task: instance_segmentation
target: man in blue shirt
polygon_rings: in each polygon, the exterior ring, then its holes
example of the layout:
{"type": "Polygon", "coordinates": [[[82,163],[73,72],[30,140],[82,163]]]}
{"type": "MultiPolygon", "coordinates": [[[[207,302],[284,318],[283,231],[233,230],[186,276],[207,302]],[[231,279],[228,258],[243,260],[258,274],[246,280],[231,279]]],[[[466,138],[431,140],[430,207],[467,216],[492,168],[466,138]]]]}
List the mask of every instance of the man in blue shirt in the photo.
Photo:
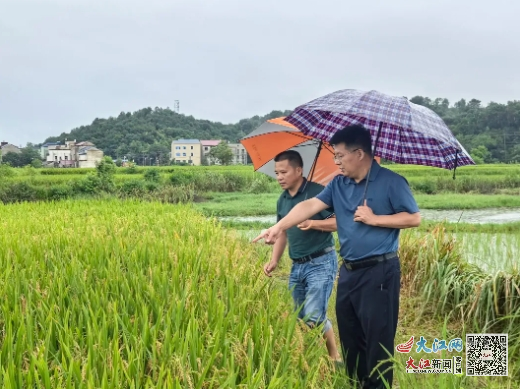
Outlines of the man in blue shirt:
{"type": "MultiPolygon", "coordinates": [[[[289,287],[292,292],[295,308],[299,309],[299,317],[305,320],[310,327],[324,323],[322,329],[330,359],[337,361],[341,360],[337,349],[332,324],[327,317],[328,302],[330,298],[338,269],[337,256],[332,232],[336,230],[336,221],[329,210],[322,210],[301,223],[284,231],[274,245],[270,261],[264,265],[264,272],[267,276],[271,276],[271,272],[276,268],[285,250],[287,243],[289,244],[289,256],[292,261],[291,272],[289,278],[289,287]]],[[[300,154],[293,150],[287,150],[274,157],[276,177],[283,191],[280,196],[277,203],[277,217],[278,221],[287,215],[294,206],[322,192],[323,186],[307,180],[303,176],[303,161],[300,154]]]]}
{"type": "Polygon", "coordinates": [[[335,161],[342,174],[334,178],[319,195],[295,206],[289,214],[275,225],[255,238],[253,242],[264,239],[267,244],[274,244],[284,231],[323,210],[332,207],[336,215],[342,263],[337,289],[336,311],[340,339],[345,357],[347,373],[352,378],[356,376],[365,388],[385,388],[381,376],[391,387],[393,378],[392,363],[385,363],[372,371],[380,361],[387,359],[393,354],[399,307],[400,281],[400,264],[397,254],[400,229],[420,226],[421,219],[418,207],[405,178],[381,166],[373,160],[370,132],[360,125],[348,126],[334,134],[329,143],[334,147],[335,161]],[[365,201],[364,196],[367,175],[369,183],[365,201]]]}

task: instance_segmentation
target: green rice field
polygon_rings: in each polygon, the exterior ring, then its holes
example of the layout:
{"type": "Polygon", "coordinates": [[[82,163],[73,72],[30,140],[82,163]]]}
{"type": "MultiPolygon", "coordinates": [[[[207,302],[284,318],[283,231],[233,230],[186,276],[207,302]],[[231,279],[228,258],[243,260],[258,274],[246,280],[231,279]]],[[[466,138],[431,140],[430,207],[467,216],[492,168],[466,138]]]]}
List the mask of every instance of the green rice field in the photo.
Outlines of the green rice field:
{"type": "MultiPolygon", "coordinates": [[[[262,244],[251,244],[249,239],[271,224],[280,190],[276,181],[252,170],[252,166],[166,167],[115,168],[113,177],[99,177],[95,169],[14,169],[1,165],[0,174],[0,290],[4,297],[0,310],[0,388],[350,388],[347,377],[328,360],[325,346],[318,330],[310,330],[297,320],[286,285],[291,262],[286,255],[272,278],[263,276],[262,265],[268,260],[271,248],[262,244]]],[[[520,209],[520,165],[483,165],[458,168],[455,181],[449,171],[418,166],[386,165],[407,178],[423,214],[422,227],[401,233],[402,297],[396,343],[405,342],[411,337],[444,338],[464,337],[466,333],[505,332],[509,334],[509,377],[477,377],[405,373],[407,355],[394,355],[394,388],[517,388],[520,381],[520,274],[518,266],[520,220],[515,219],[520,209]]],[[[329,305],[329,315],[335,325],[334,292],[329,305]]],[[[417,360],[428,355],[413,355],[417,360]]]]}
{"type": "MultiPolygon", "coordinates": [[[[0,292],[4,296],[0,311],[0,388],[349,388],[348,379],[329,362],[318,330],[309,330],[298,322],[285,284],[288,264],[286,260],[272,280],[264,277],[261,269],[270,252],[269,246],[252,244],[234,229],[223,228],[215,219],[209,220],[189,205],[107,199],[0,205],[0,267],[0,292]]],[[[519,317],[515,278],[507,282],[466,266],[461,260],[456,241],[438,230],[421,239],[406,232],[402,240],[403,284],[405,288],[397,342],[405,341],[412,335],[455,337],[490,324],[492,320],[509,315],[519,317]],[[501,301],[499,311],[494,310],[491,284],[496,285],[501,301]],[[482,286],[481,299],[476,301],[472,292],[477,285],[482,286]],[[462,318],[458,313],[461,307],[468,307],[462,318]],[[448,287],[438,289],[439,281],[448,287]],[[477,303],[480,309],[469,309],[477,303]]],[[[510,378],[475,378],[451,375],[418,375],[405,373],[405,355],[395,357],[395,388],[512,388],[518,380],[518,332],[512,319],[507,319],[510,336],[510,378]]],[[[328,309],[334,321],[333,300],[328,309]]]]}

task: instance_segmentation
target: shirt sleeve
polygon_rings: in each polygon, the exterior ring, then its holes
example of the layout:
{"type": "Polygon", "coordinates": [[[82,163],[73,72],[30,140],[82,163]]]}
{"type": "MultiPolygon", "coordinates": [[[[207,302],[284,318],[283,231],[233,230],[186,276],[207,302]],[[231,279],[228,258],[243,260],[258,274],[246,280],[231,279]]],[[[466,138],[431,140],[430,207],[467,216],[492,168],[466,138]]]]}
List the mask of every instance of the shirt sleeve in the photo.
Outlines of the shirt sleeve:
{"type": "Polygon", "coordinates": [[[413,214],[419,212],[419,208],[414,198],[407,180],[403,176],[397,175],[396,179],[392,180],[392,184],[389,191],[390,202],[395,213],[406,212],[413,214]]]}
{"type": "Polygon", "coordinates": [[[333,209],[331,208],[329,208],[325,210],[320,212],[319,214],[322,220],[326,219],[330,216],[334,214],[333,209]]]}
{"type": "Polygon", "coordinates": [[[278,222],[282,219],[280,213],[280,199],[278,199],[277,204],[277,216],[276,214],[277,218],[277,222],[278,222]]]}
{"type": "Polygon", "coordinates": [[[332,192],[334,183],[335,183],[335,180],[331,180],[327,185],[316,197],[318,199],[330,207],[326,210],[332,213],[334,208],[332,192]]]}

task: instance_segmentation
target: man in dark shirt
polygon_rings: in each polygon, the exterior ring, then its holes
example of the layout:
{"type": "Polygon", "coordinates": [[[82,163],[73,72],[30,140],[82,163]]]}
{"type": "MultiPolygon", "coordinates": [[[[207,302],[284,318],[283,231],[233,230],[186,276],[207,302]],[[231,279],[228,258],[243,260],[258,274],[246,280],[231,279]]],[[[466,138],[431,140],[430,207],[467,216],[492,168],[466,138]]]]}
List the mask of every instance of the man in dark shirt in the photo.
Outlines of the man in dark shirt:
{"type": "MultiPolygon", "coordinates": [[[[300,308],[299,317],[305,320],[310,327],[324,323],[323,331],[329,355],[335,362],[341,358],[337,349],[331,322],[327,317],[328,302],[332,291],[338,268],[337,257],[332,232],[336,230],[336,222],[330,211],[322,210],[314,215],[309,215],[309,219],[284,231],[274,245],[270,262],[266,263],[264,267],[264,272],[267,276],[271,276],[271,272],[276,268],[288,242],[289,246],[289,256],[293,261],[289,279],[289,283],[296,309],[300,308]]],[[[302,176],[303,162],[299,153],[290,149],[279,154],[275,158],[275,171],[279,184],[284,190],[277,203],[277,217],[278,221],[285,217],[295,205],[320,193],[324,187],[316,183],[308,181],[302,176]]]]}
{"type": "Polygon", "coordinates": [[[267,244],[276,244],[285,231],[316,213],[332,207],[337,217],[337,227],[342,263],[337,288],[336,311],[340,339],[349,376],[358,378],[365,388],[385,388],[381,375],[392,388],[393,372],[391,363],[385,362],[376,368],[378,364],[394,353],[394,341],[398,319],[400,287],[400,263],[397,255],[400,229],[419,226],[421,219],[418,207],[405,178],[394,172],[381,166],[373,160],[370,132],[360,125],[348,126],[334,134],[329,143],[333,146],[335,153],[334,159],[342,174],[334,178],[320,194],[297,205],[274,226],[260,234],[253,242],[264,239],[267,244]],[[369,184],[365,200],[364,195],[367,176],[369,184]]]}

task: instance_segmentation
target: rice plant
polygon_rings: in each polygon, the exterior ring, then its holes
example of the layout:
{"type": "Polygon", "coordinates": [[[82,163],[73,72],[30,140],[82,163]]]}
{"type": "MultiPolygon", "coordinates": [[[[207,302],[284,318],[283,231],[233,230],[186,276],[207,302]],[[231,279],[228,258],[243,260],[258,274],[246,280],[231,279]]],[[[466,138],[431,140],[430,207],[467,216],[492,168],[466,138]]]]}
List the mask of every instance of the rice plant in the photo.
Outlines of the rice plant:
{"type": "Polygon", "coordinates": [[[288,292],[282,288],[274,288],[260,273],[264,259],[250,244],[236,240],[232,235],[194,212],[191,207],[128,201],[64,201],[59,203],[31,203],[1,206],[0,231],[0,292],[3,297],[0,309],[0,387],[85,388],[332,388],[338,377],[329,363],[319,332],[302,329],[292,309],[288,292]]]}

